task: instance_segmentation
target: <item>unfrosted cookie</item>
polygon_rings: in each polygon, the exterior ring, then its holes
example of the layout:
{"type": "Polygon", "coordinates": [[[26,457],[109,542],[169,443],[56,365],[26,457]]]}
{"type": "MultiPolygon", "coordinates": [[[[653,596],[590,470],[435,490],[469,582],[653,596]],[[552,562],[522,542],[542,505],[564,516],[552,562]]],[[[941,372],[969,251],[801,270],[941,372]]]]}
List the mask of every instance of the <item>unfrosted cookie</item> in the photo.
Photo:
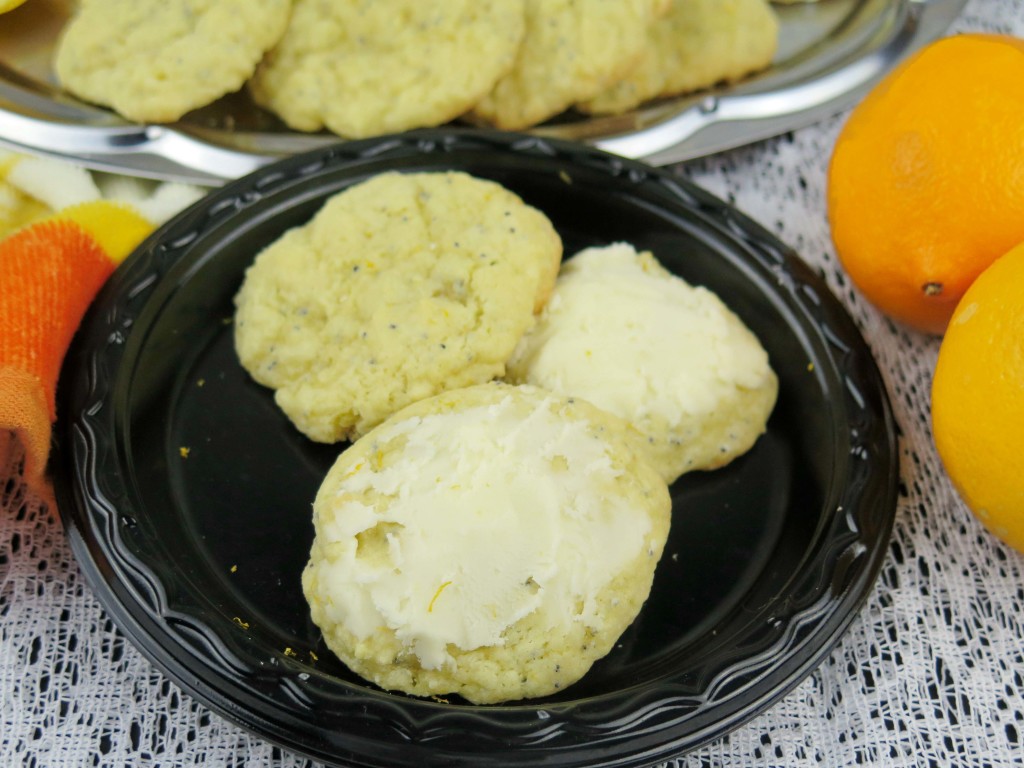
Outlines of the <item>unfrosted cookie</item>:
{"type": "Polygon", "coordinates": [[[60,40],[54,65],[61,86],[84,100],[111,107],[126,118],[142,122],[168,122],[240,88],[253,73],[263,54],[281,38],[289,18],[290,0],[83,0],[60,40]]]}
{"type": "Polygon", "coordinates": [[[250,87],[256,101],[279,115],[292,128],[310,132],[325,127],[344,137],[358,138],[444,123],[462,114],[494,86],[495,82],[511,68],[524,31],[523,0],[447,0],[443,3],[426,3],[415,0],[340,0],[330,3],[296,0],[287,34],[261,65],[250,87]]]}
{"type": "Polygon", "coordinates": [[[484,382],[504,374],[505,362],[551,292],[561,258],[561,241],[546,216],[497,183],[453,172],[380,175],[333,196],[308,224],[289,231],[257,255],[236,298],[235,346],[242,364],[257,381],[276,390],[275,400],[297,427],[314,441],[332,442],[360,435],[405,405],[445,390],[484,382]]]}
{"type": "Polygon", "coordinates": [[[668,15],[649,26],[650,41],[638,66],[618,82],[593,98],[576,105],[581,111],[591,113],[622,113],[652,98],[672,96],[738,80],[769,65],[776,51],[778,35],[778,20],[766,0],[677,0],[668,15]]]}
{"type": "Polygon", "coordinates": [[[624,435],[628,428],[622,421],[582,401],[571,401],[534,388],[487,384],[439,395],[403,410],[344,451],[327,476],[314,501],[315,541],[301,582],[314,619],[329,646],[351,670],[385,688],[422,696],[458,694],[475,703],[490,703],[552,694],[578,680],[597,659],[607,654],[645,602],[668,534],[671,504],[666,485],[624,435]]]}
{"type": "MultiPolygon", "coordinates": [[[[517,130],[537,124],[563,111],[575,103],[592,97],[623,77],[638,63],[647,41],[647,31],[653,20],[664,13],[668,5],[667,0],[526,0],[526,31],[513,68],[472,111],[473,118],[507,130],[517,130]]],[[[683,5],[690,0],[678,0],[683,5]]]]}
{"type": "Polygon", "coordinates": [[[637,253],[632,246],[621,243],[602,248],[586,249],[565,262],[553,294],[540,319],[523,340],[508,366],[508,381],[534,384],[563,394],[583,398],[631,423],[644,437],[654,462],[668,483],[689,470],[718,468],[750,448],[764,430],[777,396],[778,383],[765,351],[753,333],[708,289],[692,286],[663,268],[649,252],[637,253]]]}

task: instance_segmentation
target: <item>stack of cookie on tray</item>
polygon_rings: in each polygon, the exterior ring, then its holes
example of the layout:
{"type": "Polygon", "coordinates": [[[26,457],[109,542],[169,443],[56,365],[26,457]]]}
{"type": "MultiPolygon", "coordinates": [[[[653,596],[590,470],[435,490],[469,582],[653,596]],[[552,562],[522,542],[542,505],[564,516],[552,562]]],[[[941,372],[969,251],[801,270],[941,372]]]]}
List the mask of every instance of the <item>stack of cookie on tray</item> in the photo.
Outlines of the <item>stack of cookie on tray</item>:
{"type": "Polygon", "coordinates": [[[254,380],[274,390],[274,400],[299,431],[314,441],[340,444],[339,455],[313,502],[315,538],[303,579],[304,593],[327,644],[353,671],[385,688],[420,695],[458,694],[472,702],[489,703],[552,694],[575,682],[610,649],[640,612],[668,537],[671,512],[668,484],[687,471],[717,468],[749,449],[764,431],[779,385],[760,342],[716,296],[665,271],[652,255],[620,242],[588,248],[562,263],[563,241],[548,217],[496,182],[450,171],[378,174],[331,197],[308,223],[293,228],[255,255],[236,296],[235,345],[241,363],[254,380]]]}
{"type": "Polygon", "coordinates": [[[325,129],[346,138],[361,138],[459,120],[509,130],[527,129],[571,109],[588,114],[620,114],[650,100],[690,92],[743,77],[769,65],[776,49],[778,24],[767,0],[447,0],[438,3],[413,0],[335,0],[169,0],[94,0],[83,2],[63,34],[54,63],[59,81],[69,92],[140,122],[168,122],[246,86],[257,103],[276,114],[292,129],[309,132],[325,129]]]}

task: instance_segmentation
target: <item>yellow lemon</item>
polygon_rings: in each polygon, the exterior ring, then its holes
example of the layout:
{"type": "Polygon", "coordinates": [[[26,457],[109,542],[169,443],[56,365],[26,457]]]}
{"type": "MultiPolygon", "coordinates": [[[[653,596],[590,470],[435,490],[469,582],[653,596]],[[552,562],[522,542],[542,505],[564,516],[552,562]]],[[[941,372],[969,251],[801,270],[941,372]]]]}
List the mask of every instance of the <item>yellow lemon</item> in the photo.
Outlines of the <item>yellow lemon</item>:
{"type": "Polygon", "coordinates": [[[942,342],[932,384],[932,422],[935,444],[952,482],[965,503],[993,534],[1014,548],[1024,553],[1024,472],[1019,465],[1024,452],[1024,242],[993,262],[970,286],[954,312],[942,342]]]}

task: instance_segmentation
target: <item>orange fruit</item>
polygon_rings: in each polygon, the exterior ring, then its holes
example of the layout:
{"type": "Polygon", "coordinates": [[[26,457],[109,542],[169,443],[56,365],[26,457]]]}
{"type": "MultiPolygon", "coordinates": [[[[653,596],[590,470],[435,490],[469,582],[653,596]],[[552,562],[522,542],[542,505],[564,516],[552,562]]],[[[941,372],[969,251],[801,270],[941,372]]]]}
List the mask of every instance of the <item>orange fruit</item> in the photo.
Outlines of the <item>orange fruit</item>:
{"type": "Polygon", "coordinates": [[[935,443],[948,475],[965,503],[994,534],[1019,551],[1024,552],[1024,475],[1019,462],[1024,453],[1024,243],[992,263],[972,284],[956,309],[941,344],[932,385],[932,424],[935,443]]]}
{"type": "Polygon", "coordinates": [[[828,212],[835,249],[851,279],[871,302],[896,320],[923,331],[940,334],[968,285],[994,260],[1024,239],[1024,40],[1004,35],[964,34],[931,42],[889,73],[852,111],[836,141],[828,172],[828,212]]]}

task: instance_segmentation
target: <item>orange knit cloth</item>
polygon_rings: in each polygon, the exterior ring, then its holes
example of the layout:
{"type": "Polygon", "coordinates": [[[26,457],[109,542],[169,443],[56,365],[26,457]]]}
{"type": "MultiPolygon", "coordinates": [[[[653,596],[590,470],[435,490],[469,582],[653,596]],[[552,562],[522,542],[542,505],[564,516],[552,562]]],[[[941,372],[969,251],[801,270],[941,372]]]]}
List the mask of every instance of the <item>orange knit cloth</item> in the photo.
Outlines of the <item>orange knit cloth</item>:
{"type": "Polygon", "coordinates": [[[0,274],[3,278],[0,293],[0,429],[12,430],[22,443],[25,453],[24,478],[30,489],[44,497],[50,496],[45,470],[49,454],[52,422],[56,419],[55,396],[58,376],[66,350],[90,302],[114,268],[114,263],[105,251],[83,227],[72,221],[58,219],[39,222],[0,240],[0,274]]]}

